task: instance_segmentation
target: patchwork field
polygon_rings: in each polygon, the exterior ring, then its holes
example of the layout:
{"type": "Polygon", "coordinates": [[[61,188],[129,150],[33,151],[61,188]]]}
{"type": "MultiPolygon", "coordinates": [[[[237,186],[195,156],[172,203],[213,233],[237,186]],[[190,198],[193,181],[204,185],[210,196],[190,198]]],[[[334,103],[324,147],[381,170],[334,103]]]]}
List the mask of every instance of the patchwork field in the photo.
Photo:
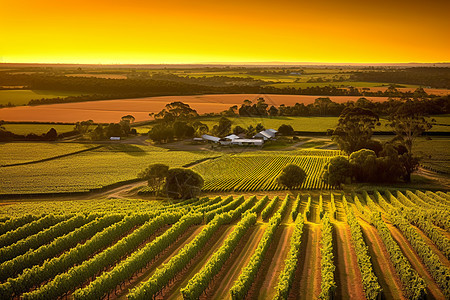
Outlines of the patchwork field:
{"type": "Polygon", "coordinates": [[[73,92],[62,91],[44,90],[25,90],[19,89],[21,90],[0,90],[0,105],[6,105],[11,102],[14,105],[26,105],[29,101],[34,99],[62,97],[73,96],[81,95],[83,93],[73,92]]]}
{"type": "Polygon", "coordinates": [[[444,192],[387,190],[383,192],[352,194],[313,192],[270,197],[265,196],[215,197],[189,200],[179,203],[131,200],[45,201],[6,203],[0,206],[0,288],[0,298],[53,299],[61,297],[80,299],[315,299],[420,299],[425,296],[434,299],[446,299],[450,298],[449,225],[450,194],[444,192]]]}
{"type": "MultiPolygon", "coordinates": [[[[233,105],[240,105],[246,99],[253,101],[259,97],[263,96],[268,104],[278,106],[281,104],[289,105],[293,105],[298,102],[307,104],[312,103],[321,96],[289,95],[270,95],[248,94],[224,94],[222,95],[173,96],[112,100],[57,104],[6,108],[0,109],[0,120],[11,121],[62,122],[74,122],[91,119],[97,122],[118,122],[122,116],[129,114],[133,115],[137,121],[141,121],[150,120],[148,113],[156,113],[162,110],[166,104],[175,101],[181,101],[188,104],[195,109],[199,114],[215,112],[216,113],[226,110],[233,105]]],[[[329,96],[334,101],[340,103],[350,101],[355,101],[361,97],[356,96],[329,96]]],[[[388,97],[366,97],[374,101],[385,101],[388,97]]]]}

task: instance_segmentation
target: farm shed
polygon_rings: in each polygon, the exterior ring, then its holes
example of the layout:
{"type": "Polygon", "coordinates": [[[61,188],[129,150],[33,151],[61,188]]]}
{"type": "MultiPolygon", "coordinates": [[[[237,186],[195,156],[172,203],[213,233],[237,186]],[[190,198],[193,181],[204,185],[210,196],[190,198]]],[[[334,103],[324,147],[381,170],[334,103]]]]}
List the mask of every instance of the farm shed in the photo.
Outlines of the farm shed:
{"type": "Polygon", "coordinates": [[[113,141],[118,141],[122,138],[118,137],[115,137],[114,136],[110,137],[110,140],[113,141]]]}
{"type": "Polygon", "coordinates": [[[229,135],[223,138],[229,140],[239,139],[240,137],[234,134],[230,134],[232,135],[229,135]]]}
{"type": "Polygon", "coordinates": [[[220,140],[220,138],[205,134],[203,136],[202,134],[202,139],[206,141],[211,142],[218,143],[220,140]]]}
{"type": "Polygon", "coordinates": [[[249,145],[262,146],[264,142],[263,140],[259,139],[235,139],[231,141],[231,144],[236,145],[249,145]]]}
{"type": "Polygon", "coordinates": [[[276,133],[278,133],[279,132],[273,129],[268,129],[263,131],[262,131],[256,134],[253,138],[263,138],[261,139],[267,140],[272,139],[276,137],[276,133]]]}

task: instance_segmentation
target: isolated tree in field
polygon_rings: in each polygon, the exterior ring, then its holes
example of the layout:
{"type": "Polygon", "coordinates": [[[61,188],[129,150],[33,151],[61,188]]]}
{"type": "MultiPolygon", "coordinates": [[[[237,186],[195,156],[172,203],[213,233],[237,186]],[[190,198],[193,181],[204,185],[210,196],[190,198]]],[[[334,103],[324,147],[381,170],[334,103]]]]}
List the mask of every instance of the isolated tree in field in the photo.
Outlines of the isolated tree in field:
{"type": "Polygon", "coordinates": [[[392,128],[396,135],[396,139],[400,141],[405,146],[409,153],[412,153],[413,144],[416,138],[426,131],[432,128],[432,126],[435,121],[436,120],[427,118],[425,111],[426,107],[425,108],[426,103],[419,101],[407,101],[393,112],[389,118],[390,123],[387,125],[392,128]]]}
{"type": "Polygon", "coordinates": [[[277,178],[277,182],[281,185],[285,186],[289,189],[294,189],[292,188],[300,187],[303,182],[307,176],[306,172],[301,168],[298,166],[293,164],[289,164],[284,168],[282,172],[277,178]]]}
{"type": "Polygon", "coordinates": [[[283,124],[278,128],[278,132],[283,135],[285,136],[292,135],[294,132],[294,130],[292,126],[290,125],[283,124]]]}
{"type": "Polygon", "coordinates": [[[135,117],[131,115],[126,115],[122,117],[121,120],[122,121],[128,122],[129,123],[133,123],[135,121],[135,117]]]}
{"type": "Polygon", "coordinates": [[[174,168],[169,170],[166,179],[165,187],[168,196],[174,199],[188,199],[196,197],[199,195],[203,186],[204,182],[203,178],[197,173],[189,169],[181,168],[174,168]]]}
{"type": "Polygon", "coordinates": [[[348,154],[364,148],[369,142],[372,136],[374,127],[379,124],[379,117],[373,112],[369,110],[361,108],[348,108],[343,111],[339,117],[338,124],[333,133],[332,139],[338,144],[339,148],[348,154]]]}
{"type": "Polygon", "coordinates": [[[152,188],[155,192],[157,195],[160,191],[161,193],[162,188],[164,185],[166,178],[168,174],[169,168],[167,165],[161,164],[153,164],[149,166],[144,170],[138,174],[138,177],[142,179],[147,180],[148,184],[148,186],[152,188]]]}
{"type": "Polygon", "coordinates": [[[331,158],[329,162],[325,166],[322,175],[322,180],[328,184],[332,186],[336,186],[340,187],[342,183],[345,183],[350,180],[352,176],[351,167],[349,162],[347,158],[342,156],[338,156],[331,158]]]}

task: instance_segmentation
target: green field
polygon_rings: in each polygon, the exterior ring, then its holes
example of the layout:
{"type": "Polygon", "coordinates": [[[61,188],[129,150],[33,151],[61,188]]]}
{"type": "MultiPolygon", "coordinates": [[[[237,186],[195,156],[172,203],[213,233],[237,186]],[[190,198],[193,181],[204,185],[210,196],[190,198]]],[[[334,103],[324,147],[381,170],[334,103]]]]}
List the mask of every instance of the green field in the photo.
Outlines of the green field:
{"type": "MultiPolygon", "coordinates": [[[[270,128],[277,129],[283,124],[288,124],[292,126],[294,130],[298,131],[321,132],[325,132],[329,129],[335,128],[338,122],[338,117],[295,117],[279,116],[277,117],[239,117],[229,118],[232,122],[232,127],[239,126],[246,128],[251,125],[255,126],[260,122],[266,129],[270,128]]],[[[434,125],[431,131],[435,131],[450,132],[450,116],[446,115],[440,116],[431,116],[436,120],[436,124],[442,124],[440,125],[434,125]]],[[[206,124],[211,130],[214,125],[218,125],[219,117],[211,117],[209,118],[202,118],[198,120],[206,124]]],[[[381,126],[376,127],[374,131],[390,131],[387,126],[386,128],[387,120],[381,118],[381,126]]],[[[142,127],[135,127],[142,133],[147,133],[151,126],[147,125],[142,127]]]]}
{"type": "Polygon", "coordinates": [[[17,106],[22,105],[26,105],[29,101],[34,99],[51,98],[73,96],[77,96],[83,94],[79,92],[58,91],[50,90],[0,90],[0,105],[6,105],[10,103],[17,106]]]}
{"type": "MultiPolygon", "coordinates": [[[[207,152],[167,151],[155,151],[155,147],[136,146],[132,145],[124,145],[104,148],[39,163],[21,166],[0,167],[0,176],[2,180],[0,184],[0,194],[19,193],[27,194],[38,193],[82,192],[112,184],[137,178],[137,174],[147,166],[154,163],[163,163],[173,167],[179,167],[207,157],[218,155],[207,152]]],[[[41,151],[37,142],[33,147],[30,143],[29,151],[41,151]]],[[[18,162],[17,153],[11,153],[12,159],[18,162]]]]}
{"type": "MultiPolygon", "coordinates": [[[[357,88],[364,87],[376,87],[389,86],[389,83],[367,82],[342,81],[338,82],[308,82],[303,81],[299,82],[287,82],[272,84],[270,86],[281,88],[291,87],[298,88],[303,88],[319,86],[321,87],[325,86],[348,87],[353,87],[357,88]]],[[[403,85],[402,83],[402,87],[409,88],[417,88],[420,86],[414,85],[403,85]]]]}
{"type": "Polygon", "coordinates": [[[8,143],[0,144],[0,166],[14,164],[30,162],[51,158],[57,156],[64,155],[88,149],[91,149],[95,146],[88,144],[64,143],[50,143],[46,142],[38,143],[33,143],[22,142],[18,143],[8,143]]]}
{"type": "Polygon", "coordinates": [[[0,208],[0,241],[1,247],[0,268],[0,293],[3,299],[57,299],[66,297],[72,299],[149,299],[244,299],[249,292],[256,299],[401,299],[415,299],[412,295],[442,300],[450,296],[448,281],[450,270],[448,242],[450,194],[443,192],[400,190],[371,191],[360,193],[306,192],[272,195],[212,196],[175,203],[142,200],[96,199],[73,201],[38,200],[26,203],[19,201],[4,203],[0,208]]]}
{"type": "Polygon", "coordinates": [[[57,132],[59,134],[72,131],[74,130],[74,125],[54,124],[4,124],[5,129],[16,134],[21,135],[26,135],[32,133],[37,135],[41,135],[47,133],[53,127],[57,132]]]}
{"type": "Polygon", "coordinates": [[[339,155],[340,151],[332,150],[299,150],[301,151],[283,152],[257,152],[232,155],[226,155],[214,160],[204,162],[193,167],[193,170],[201,174],[205,181],[203,189],[205,191],[221,192],[234,191],[238,192],[282,190],[287,189],[278,184],[276,179],[281,173],[284,167],[291,163],[299,166],[306,172],[307,176],[300,189],[329,189],[330,187],[322,181],[320,176],[324,166],[329,160],[333,156],[339,155]]]}
{"type": "Polygon", "coordinates": [[[413,149],[414,153],[419,156],[422,157],[421,164],[426,167],[443,173],[450,174],[450,139],[437,137],[432,137],[432,139],[430,140],[423,138],[419,138],[416,143],[413,149]]]}

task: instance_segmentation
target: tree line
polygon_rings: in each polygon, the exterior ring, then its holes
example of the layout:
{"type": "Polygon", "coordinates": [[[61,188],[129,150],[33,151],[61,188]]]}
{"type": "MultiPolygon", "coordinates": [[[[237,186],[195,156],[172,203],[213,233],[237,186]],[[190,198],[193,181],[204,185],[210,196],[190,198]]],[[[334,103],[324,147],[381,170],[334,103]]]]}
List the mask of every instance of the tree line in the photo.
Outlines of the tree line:
{"type": "MultiPolygon", "coordinates": [[[[90,77],[71,77],[49,74],[10,74],[0,72],[0,81],[3,85],[14,86],[23,86],[28,89],[69,91],[82,93],[83,95],[64,98],[58,97],[52,98],[34,99],[30,101],[29,105],[51,104],[55,103],[76,102],[135,97],[208,94],[283,94],[306,95],[341,96],[365,96],[411,98],[418,97],[417,93],[399,91],[394,88],[375,92],[361,91],[354,87],[342,88],[334,86],[318,86],[302,88],[290,87],[278,87],[267,85],[271,83],[253,79],[223,76],[205,77],[200,78],[170,74],[156,74],[149,78],[110,79],[90,77]]],[[[420,97],[434,98],[433,96],[421,93],[420,97]]]]}

